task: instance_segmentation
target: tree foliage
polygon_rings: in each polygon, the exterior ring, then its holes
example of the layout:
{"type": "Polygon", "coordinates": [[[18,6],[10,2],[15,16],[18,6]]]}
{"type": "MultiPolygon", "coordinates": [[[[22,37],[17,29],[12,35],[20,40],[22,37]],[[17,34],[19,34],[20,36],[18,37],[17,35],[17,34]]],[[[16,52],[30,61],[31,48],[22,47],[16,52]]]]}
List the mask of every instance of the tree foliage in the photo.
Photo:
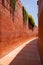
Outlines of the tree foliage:
{"type": "Polygon", "coordinates": [[[31,16],[33,15],[28,15],[28,17],[30,24],[34,27],[35,26],[35,22],[33,17],[31,16]]]}
{"type": "Polygon", "coordinates": [[[31,22],[29,23],[34,27],[35,26],[35,22],[33,17],[31,16],[33,15],[28,14],[25,8],[24,7],[23,5],[23,18],[25,25],[27,21],[27,19],[27,17],[29,21],[27,22],[31,22]]]}

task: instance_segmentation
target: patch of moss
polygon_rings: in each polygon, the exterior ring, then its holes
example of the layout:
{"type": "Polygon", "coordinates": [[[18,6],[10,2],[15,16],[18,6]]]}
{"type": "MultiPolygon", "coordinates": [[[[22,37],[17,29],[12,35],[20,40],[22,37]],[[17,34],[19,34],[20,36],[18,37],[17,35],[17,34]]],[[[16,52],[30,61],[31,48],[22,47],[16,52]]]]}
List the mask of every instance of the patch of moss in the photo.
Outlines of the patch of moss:
{"type": "Polygon", "coordinates": [[[12,9],[11,11],[12,13],[12,19],[14,22],[14,13],[16,4],[16,0],[10,0],[10,5],[12,9]]]}
{"type": "Polygon", "coordinates": [[[10,0],[10,4],[14,12],[15,9],[16,1],[17,0],[10,0]]]}
{"type": "Polygon", "coordinates": [[[23,19],[25,24],[26,24],[28,15],[27,16],[27,12],[23,6],[23,19]]]}

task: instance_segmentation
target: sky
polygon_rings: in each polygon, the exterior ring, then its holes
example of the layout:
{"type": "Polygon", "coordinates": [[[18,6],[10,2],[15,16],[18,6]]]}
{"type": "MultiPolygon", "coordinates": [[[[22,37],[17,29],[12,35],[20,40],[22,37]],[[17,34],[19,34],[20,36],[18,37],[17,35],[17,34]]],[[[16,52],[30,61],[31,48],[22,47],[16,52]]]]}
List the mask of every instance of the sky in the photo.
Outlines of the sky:
{"type": "Polygon", "coordinates": [[[38,14],[37,16],[38,12],[38,9],[37,0],[21,0],[23,6],[24,6],[28,13],[32,15],[35,21],[35,23],[38,27],[38,14]]]}

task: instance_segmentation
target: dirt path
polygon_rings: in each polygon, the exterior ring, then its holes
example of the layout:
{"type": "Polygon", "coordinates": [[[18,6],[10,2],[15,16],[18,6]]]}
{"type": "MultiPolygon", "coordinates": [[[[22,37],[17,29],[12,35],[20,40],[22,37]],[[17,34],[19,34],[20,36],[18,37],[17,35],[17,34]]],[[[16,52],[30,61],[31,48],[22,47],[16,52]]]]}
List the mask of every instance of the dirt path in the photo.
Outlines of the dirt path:
{"type": "Polygon", "coordinates": [[[32,41],[24,47],[16,57],[9,65],[41,65],[39,54],[38,49],[38,40],[37,39],[32,41]]]}
{"type": "Polygon", "coordinates": [[[8,54],[2,58],[0,60],[0,64],[5,65],[41,65],[40,58],[38,50],[38,42],[37,38],[34,38],[24,43],[12,51],[8,54]]]}

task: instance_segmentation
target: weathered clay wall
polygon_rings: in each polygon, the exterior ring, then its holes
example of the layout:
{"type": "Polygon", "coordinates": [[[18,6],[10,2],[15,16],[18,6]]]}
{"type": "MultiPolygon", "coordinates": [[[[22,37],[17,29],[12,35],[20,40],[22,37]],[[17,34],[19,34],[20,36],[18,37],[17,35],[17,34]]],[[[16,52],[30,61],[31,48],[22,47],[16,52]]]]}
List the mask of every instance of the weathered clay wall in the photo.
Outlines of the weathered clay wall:
{"type": "Polygon", "coordinates": [[[7,48],[9,44],[13,42],[13,40],[17,37],[22,36],[23,26],[23,20],[22,9],[22,5],[20,1],[18,0],[17,1],[16,5],[17,3],[16,8],[14,14],[14,22],[12,19],[12,13],[10,13],[10,7],[11,9],[9,2],[9,0],[8,1],[7,3],[7,0],[4,0],[4,7],[2,4],[2,0],[0,0],[0,22],[1,34],[0,32],[1,45],[0,44],[1,48],[0,46],[1,52],[2,54],[2,50],[6,49],[7,48]],[[4,48],[5,46],[6,48],[4,48]]]}
{"type": "Polygon", "coordinates": [[[39,11],[38,9],[39,14],[38,18],[39,22],[39,50],[42,63],[42,65],[43,65],[43,0],[39,0],[39,11]]]}
{"type": "MultiPolygon", "coordinates": [[[[23,25],[23,16],[22,9],[22,5],[20,0],[17,0],[16,5],[15,11],[14,14],[14,22],[12,19],[12,13],[10,11],[11,8],[9,2],[10,4],[9,0],[4,0],[4,7],[2,4],[2,0],[0,0],[0,27],[1,28],[0,31],[1,29],[0,33],[1,31],[0,36],[1,41],[0,39],[1,43],[0,45],[1,47],[0,46],[1,54],[4,55],[3,49],[4,50],[6,50],[8,47],[8,45],[12,44],[10,43],[15,44],[14,42],[15,38],[25,36],[28,34],[29,36],[37,34],[33,32],[36,32],[31,30],[28,28],[28,19],[27,22],[26,26],[23,25]]],[[[34,29],[35,31],[35,28],[34,29]]],[[[10,46],[9,45],[9,47],[10,47],[10,46]]]]}
{"type": "MultiPolygon", "coordinates": [[[[6,40],[7,42],[7,39],[11,40],[12,38],[20,35],[20,33],[23,29],[23,20],[22,11],[22,7],[21,3],[17,1],[16,10],[15,8],[14,17],[14,21],[12,21],[12,12],[10,15],[10,5],[8,4],[7,8],[6,6],[7,2],[5,2],[5,6],[2,6],[1,2],[0,5],[0,14],[1,16],[0,15],[1,19],[0,17],[1,25],[1,37],[2,39],[1,40],[5,42],[6,40]],[[9,37],[10,37],[10,38],[9,39],[9,37]]],[[[5,1],[6,1],[7,0],[5,0],[5,1]]]]}

